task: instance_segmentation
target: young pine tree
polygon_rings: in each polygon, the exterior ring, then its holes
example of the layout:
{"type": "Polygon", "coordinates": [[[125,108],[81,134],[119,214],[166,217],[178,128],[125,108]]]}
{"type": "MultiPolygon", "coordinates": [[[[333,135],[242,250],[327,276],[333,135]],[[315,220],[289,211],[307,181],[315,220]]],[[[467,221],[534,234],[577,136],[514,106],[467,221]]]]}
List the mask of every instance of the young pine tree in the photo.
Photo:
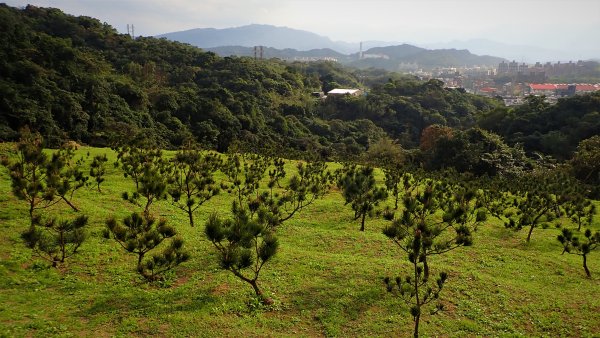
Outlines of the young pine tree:
{"type": "Polygon", "coordinates": [[[154,218],[137,213],[133,213],[129,216],[124,218],[122,222],[119,222],[114,218],[109,219],[106,223],[109,232],[105,233],[106,237],[110,237],[110,233],[115,241],[125,250],[137,256],[137,272],[149,281],[157,280],[161,274],[173,268],[189,259],[189,255],[183,248],[183,240],[179,238],[174,238],[176,232],[174,228],[168,225],[164,219],[157,222],[154,218]],[[160,244],[168,239],[172,239],[170,245],[161,252],[155,253],[151,259],[144,261],[146,254],[157,249],[160,244]]]}
{"type": "MultiPolygon", "coordinates": [[[[442,254],[462,246],[470,246],[472,242],[472,232],[477,225],[485,219],[485,215],[479,208],[475,193],[462,187],[455,187],[430,180],[423,182],[423,191],[416,190],[416,194],[403,196],[403,208],[400,218],[395,218],[394,213],[388,210],[384,213],[384,217],[391,222],[382,232],[406,253],[412,268],[411,274],[404,277],[395,277],[394,282],[387,276],[384,281],[389,292],[395,291],[411,306],[410,311],[414,321],[414,337],[418,337],[420,320],[424,307],[438,298],[448,276],[446,272],[441,272],[434,284],[430,279],[430,273],[429,260],[431,256],[442,254]],[[440,209],[443,215],[441,219],[436,214],[440,209]]],[[[439,303],[435,312],[443,308],[439,303]]]]}
{"type": "Polygon", "coordinates": [[[73,204],[72,200],[75,192],[86,185],[89,178],[80,170],[81,161],[74,162],[75,148],[71,146],[66,145],[53,154],[47,166],[46,174],[47,188],[54,194],[68,205],[75,211],[79,211],[78,207],[73,204]]]}
{"type": "Polygon", "coordinates": [[[391,166],[388,166],[383,169],[385,177],[385,184],[387,191],[394,199],[394,209],[397,210],[398,208],[398,204],[402,195],[406,195],[412,193],[412,192],[416,186],[413,184],[414,178],[412,174],[408,172],[404,172],[402,165],[399,164],[391,166]]]}
{"type": "Polygon", "coordinates": [[[218,194],[220,190],[213,177],[216,171],[218,170],[222,163],[221,159],[216,155],[212,154],[207,154],[203,155],[199,150],[181,150],[175,156],[170,173],[168,191],[172,199],[174,205],[181,210],[187,213],[191,227],[195,226],[193,215],[196,210],[214,196],[218,194]]]}
{"type": "Polygon", "coordinates": [[[130,177],[136,185],[135,190],[132,194],[123,193],[123,198],[144,208],[142,213],[133,213],[120,223],[113,217],[106,222],[108,232],[106,234],[107,238],[111,236],[127,251],[137,255],[137,271],[148,281],[159,279],[163,273],[170,270],[189,259],[189,254],[183,249],[183,239],[175,238],[176,232],[172,226],[167,225],[166,220],[162,219],[157,222],[151,213],[150,208],[155,201],[166,198],[169,173],[169,168],[162,158],[160,150],[131,148],[121,150],[119,156],[126,177],[130,177]],[[155,253],[161,243],[168,239],[172,242],[161,252],[155,253]],[[155,252],[149,260],[143,260],[150,251],[155,252]],[[144,200],[145,203],[138,204],[139,200],[144,200]]]}
{"type": "Polygon", "coordinates": [[[232,206],[232,216],[227,219],[222,219],[215,212],[210,216],[205,227],[205,234],[212,243],[219,254],[221,268],[229,271],[239,279],[251,285],[256,295],[265,304],[272,304],[273,300],[265,296],[257,283],[264,265],[272,259],[277,252],[278,244],[277,238],[268,224],[268,212],[265,208],[261,208],[252,216],[249,210],[239,205],[235,200],[232,206]]]}
{"type": "Polygon", "coordinates": [[[563,228],[561,234],[557,238],[559,242],[563,245],[563,253],[565,252],[582,256],[584,270],[588,278],[591,278],[591,273],[587,265],[587,256],[593,251],[600,247],[600,231],[593,233],[589,228],[585,231],[583,239],[576,235],[571,229],[563,228]]]}
{"type": "Polygon", "coordinates": [[[39,216],[34,219],[37,226],[31,227],[21,235],[27,247],[31,248],[38,256],[52,263],[54,268],[60,263],[64,263],[66,258],[73,256],[77,251],[86,238],[86,234],[85,227],[88,222],[87,216],[81,215],[73,220],[64,220],[60,221],[53,219],[43,222],[39,216]]]}
{"type": "Polygon", "coordinates": [[[236,153],[228,156],[220,170],[226,175],[229,182],[226,186],[228,193],[233,194],[237,201],[238,205],[243,205],[247,203],[248,198],[255,194],[258,199],[258,191],[261,181],[265,175],[270,163],[268,158],[264,156],[252,154],[240,154],[236,153]]]}
{"type": "Polygon", "coordinates": [[[105,180],[104,176],[106,172],[106,163],[108,160],[106,154],[101,154],[103,155],[98,155],[94,156],[93,160],[90,166],[89,176],[94,178],[97,188],[98,192],[101,192],[101,185],[105,180]]]}
{"type": "MultiPolygon", "coordinates": [[[[274,191],[274,184],[272,180],[269,183],[270,192],[264,192],[257,200],[268,208],[272,217],[269,220],[269,224],[274,231],[280,225],[291,218],[298,212],[312,204],[317,200],[321,198],[329,191],[331,183],[331,176],[330,172],[326,170],[326,163],[317,161],[304,163],[300,162],[297,164],[298,173],[291,177],[288,183],[280,186],[280,191],[274,191]]],[[[279,177],[282,179],[285,175],[279,177]]]]}
{"type": "Polygon", "coordinates": [[[47,168],[49,161],[48,157],[43,151],[43,138],[37,133],[32,133],[27,129],[21,130],[21,139],[17,146],[17,150],[16,159],[2,158],[2,164],[8,168],[11,181],[12,194],[19,199],[27,202],[31,228],[35,226],[35,218],[34,211],[47,208],[59,202],[54,194],[52,189],[48,189],[46,181],[47,175],[47,168]]]}
{"type": "Polygon", "coordinates": [[[374,175],[374,169],[368,166],[364,167],[351,166],[347,168],[338,181],[338,185],[342,191],[342,194],[345,200],[345,204],[350,204],[355,213],[354,220],[361,218],[361,226],[360,231],[364,231],[365,227],[365,220],[367,216],[372,216],[376,206],[382,201],[387,198],[387,192],[385,188],[377,187],[374,175]]]}
{"type": "Polygon", "coordinates": [[[595,214],[596,214],[596,206],[582,194],[580,193],[570,200],[565,206],[565,210],[566,214],[571,220],[574,223],[578,225],[577,231],[581,231],[582,225],[587,227],[591,225],[595,214]]]}
{"type": "Polygon", "coordinates": [[[510,186],[511,192],[514,197],[513,201],[513,205],[515,212],[505,223],[505,227],[513,229],[517,231],[525,228],[529,229],[526,241],[529,242],[531,238],[533,230],[538,227],[544,225],[560,216],[563,212],[562,208],[570,200],[576,184],[567,176],[562,173],[555,171],[541,171],[525,175],[513,180],[510,186]]]}
{"type": "Polygon", "coordinates": [[[162,153],[158,150],[130,148],[129,152],[121,157],[123,170],[125,171],[125,177],[130,177],[134,182],[136,187],[133,193],[124,192],[122,195],[123,199],[137,205],[143,206],[143,212],[145,217],[150,218],[150,207],[156,201],[166,198],[169,173],[170,168],[162,157],[162,153]],[[145,201],[140,204],[140,200],[145,201]]]}

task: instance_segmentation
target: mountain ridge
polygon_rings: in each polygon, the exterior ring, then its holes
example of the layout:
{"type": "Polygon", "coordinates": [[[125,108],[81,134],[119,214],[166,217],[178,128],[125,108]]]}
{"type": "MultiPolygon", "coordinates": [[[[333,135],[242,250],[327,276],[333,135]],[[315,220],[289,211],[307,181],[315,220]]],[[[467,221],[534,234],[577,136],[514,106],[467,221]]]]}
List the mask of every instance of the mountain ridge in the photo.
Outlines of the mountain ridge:
{"type": "Polygon", "coordinates": [[[362,43],[363,53],[370,56],[362,60],[359,54],[360,43],[352,50],[352,44],[339,41],[335,42],[328,38],[311,32],[285,27],[266,25],[253,24],[244,26],[221,29],[209,28],[201,28],[159,35],[156,37],[187,43],[216,53],[221,56],[255,56],[254,46],[263,46],[262,57],[295,60],[330,59],[359,68],[368,68],[372,67],[395,71],[404,63],[416,64],[427,68],[469,66],[495,66],[504,59],[487,55],[481,56],[473,54],[467,50],[457,49],[432,50],[405,43],[385,46],[379,46],[387,42],[379,41],[368,41],[362,43]]]}

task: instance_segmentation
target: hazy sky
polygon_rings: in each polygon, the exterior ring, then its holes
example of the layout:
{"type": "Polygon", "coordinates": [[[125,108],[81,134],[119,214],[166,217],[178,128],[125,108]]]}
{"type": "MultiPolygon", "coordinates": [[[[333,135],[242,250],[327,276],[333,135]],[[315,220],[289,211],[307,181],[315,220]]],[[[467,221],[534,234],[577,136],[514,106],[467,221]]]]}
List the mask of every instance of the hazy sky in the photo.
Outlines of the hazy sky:
{"type": "Polygon", "coordinates": [[[222,28],[240,26],[253,23],[270,24],[311,31],[338,40],[353,42],[364,40],[376,40],[418,43],[422,44],[481,38],[512,44],[525,44],[547,48],[566,50],[600,50],[600,0],[335,0],[27,0],[4,0],[10,6],[23,6],[29,3],[39,6],[58,8],[70,14],[92,16],[110,24],[122,32],[126,32],[126,23],[135,24],[136,34],[147,36],[194,28],[222,28]]]}

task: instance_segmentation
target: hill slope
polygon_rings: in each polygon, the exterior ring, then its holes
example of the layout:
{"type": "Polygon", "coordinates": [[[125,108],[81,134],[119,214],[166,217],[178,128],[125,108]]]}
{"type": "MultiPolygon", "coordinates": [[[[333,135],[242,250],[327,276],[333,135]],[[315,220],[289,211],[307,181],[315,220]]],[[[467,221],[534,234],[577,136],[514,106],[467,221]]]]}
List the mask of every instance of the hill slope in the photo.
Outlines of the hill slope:
{"type": "MultiPolygon", "coordinates": [[[[122,218],[135,206],[124,205],[120,195],[134,186],[119,170],[110,165],[101,193],[87,189],[79,190],[74,201],[90,219],[90,237],[61,270],[50,268],[22,244],[19,234],[28,228],[26,205],[12,197],[8,172],[0,166],[0,258],[0,336],[220,336],[409,336],[413,327],[408,307],[401,299],[386,292],[382,277],[406,274],[410,268],[403,253],[381,233],[385,222],[369,219],[365,233],[360,233],[352,212],[337,190],[301,212],[278,230],[279,252],[261,273],[261,286],[276,302],[270,310],[252,303],[251,288],[219,267],[211,244],[204,236],[200,227],[190,228],[186,215],[166,201],[156,202],[154,210],[177,228],[193,257],[162,282],[148,285],[140,280],[135,270],[135,257],[127,254],[117,243],[102,237],[106,219],[112,216],[122,218]]],[[[524,232],[516,233],[491,220],[476,231],[473,245],[434,257],[431,262],[432,273],[447,270],[450,276],[440,296],[446,309],[435,316],[423,315],[421,331],[422,336],[570,336],[589,337],[600,335],[599,317],[600,298],[594,296],[600,292],[600,261],[597,253],[590,255],[589,264],[594,278],[584,278],[580,257],[561,254],[560,244],[556,241],[557,229],[537,229],[531,244],[524,244],[524,232]]],[[[224,192],[202,206],[197,214],[197,224],[202,225],[212,211],[226,214],[232,199],[224,192]]],[[[76,157],[107,153],[111,164],[117,157],[110,149],[82,148],[76,157]]],[[[59,206],[46,212],[59,217],[74,217],[73,213],[59,206]]],[[[286,171],[293,174],[296,164],[288,162],[286,171]]]]}

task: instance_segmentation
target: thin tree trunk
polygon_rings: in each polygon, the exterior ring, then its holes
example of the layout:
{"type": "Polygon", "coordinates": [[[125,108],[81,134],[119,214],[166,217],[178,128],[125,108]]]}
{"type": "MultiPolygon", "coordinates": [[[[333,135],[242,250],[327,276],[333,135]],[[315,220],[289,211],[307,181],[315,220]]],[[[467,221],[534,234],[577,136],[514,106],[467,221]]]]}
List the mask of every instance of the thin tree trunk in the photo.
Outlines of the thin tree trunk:
{"type": "Polygon", "coordinates": [[[530,242],[530,237],[531,239],[532,232],[534,228],[534,227],[533,223],[530,227],[526,241],[526,242],[530,242]]]}
{"type": "Polygon", "coordinates": [[[588,278],[591,278],[591,274],[587,266],[587,256],[585,253],[583,256],[583,266],[585,271],[588,278]]]}
{"type": "Polygon", "coordinates": [[[413,336],[414,338],[418,338],[419,336],[419,327],[420,315],[420,311],[415,318],[414,332],[413,336]]]}
{"type": "Polygon", "coordinates": [[[60,242],[61,254],[61,258],[60,262],[63,263],[64,263],[66,256],[66,251],[65,253],[66,247],[66,246],[64,238],[64,232],[62,231],[60,231],[60,242]]]}
{"type": "Polygon", "coordinates": [[[424,268],[424,281],[427,281],[429,277],[429,268],[427,260],[427,259],[426,255],[423,260],[424,268]]]}
{"type": "Polygon", "coordinates": [[[360,231],[363,231],[364,233],[365,227],[365,223],[366,213],[363,213],[361,222],[361,226],[360,231]]]}
{"type": "Polygon", "coordinates": [[[418,260],[415,258],[413,265],[414,267],[414,288],[415,296],[417,311],[416,316],[414,316],[414,322],[415,322],[413,338],[418,338],[419,334],[418,329],[419,331],[420,311],[420,306],[421,308],[419,293],[418,285],[419,281],[417,269],[418,260]]]}
{"type": "Polygon", "coordinates": [[[141,266],[144,254],[138,254],[138,267],[140,267],[141,266]]]}
{"type": "Polygon", "coordinates": [[[33,228],[35,227],[33,214],[34,208],[34,206],[33,199],[30,204],[29,213],[30,217],[31,227],[33,228]]]}
{"type": "Polygon", "coordinates": [[[191,208],[191,207],[188,206],[188,210],[187,211],[189,218],[189,220],[191,227],[194,227],[193,212],[191,208]]]}
{"type": "Polygon", "coordinates": [[[256,295],[262,299],[263,297],[263,296],[262,292],[258,286],[257,281],[255,280],[249,280],[248,283],[252,286],[254,290],[256,295]]]}

